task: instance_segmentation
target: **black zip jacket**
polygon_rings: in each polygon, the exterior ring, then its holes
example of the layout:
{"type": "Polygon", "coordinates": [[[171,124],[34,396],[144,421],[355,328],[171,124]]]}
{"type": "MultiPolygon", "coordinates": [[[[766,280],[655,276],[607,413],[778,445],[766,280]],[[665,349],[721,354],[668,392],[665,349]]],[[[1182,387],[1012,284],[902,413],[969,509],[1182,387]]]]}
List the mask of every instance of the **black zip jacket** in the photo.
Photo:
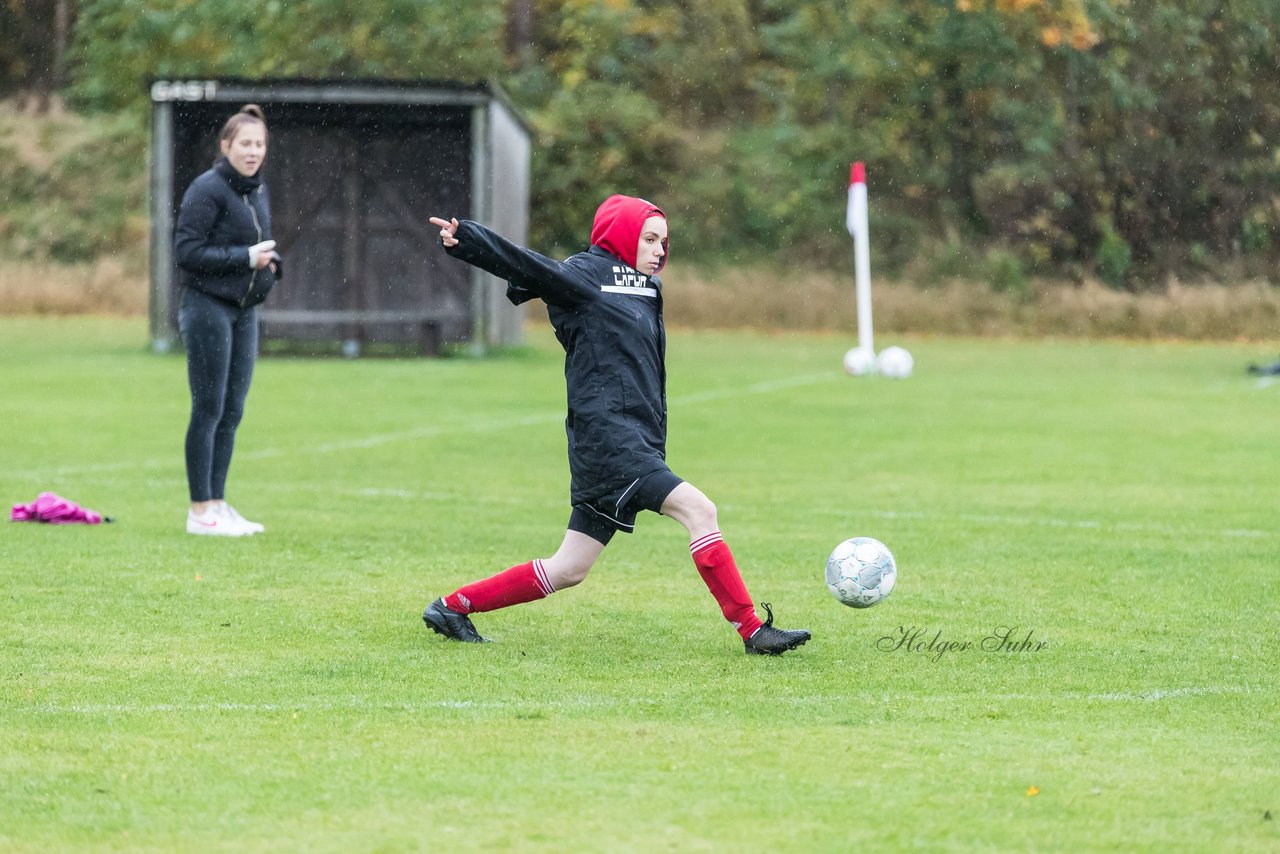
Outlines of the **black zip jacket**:
{"type": "Polygon", "coordinates": [[[473,221],[462,221],[456,231],[457,245],[446,250],[450,255],[509,281],[507,296],[515,305],[539,297],[545,302],[556,336],[564,348],[568,411],[566,421],[572,504],[591,502],[665,466],[667,419],[665,387],[665,331],[663,325],[661,283],[657,277],[644,275],[597,246],[559,262],[519,246],[473,221]]]}
{"type": "Polygon", "coordinates": [[[213,167],[196,178],[183,196],[175,236],[175,254],[178,265],[183,271],[182,284],[244,308],[262,303],[280,274],[281,264],[259,270],[250,267],[248,249],[252,245],[271,239],[270,207],[267,188],[260,175],[248,177],[239,174],[223,157],[213,167]]]}

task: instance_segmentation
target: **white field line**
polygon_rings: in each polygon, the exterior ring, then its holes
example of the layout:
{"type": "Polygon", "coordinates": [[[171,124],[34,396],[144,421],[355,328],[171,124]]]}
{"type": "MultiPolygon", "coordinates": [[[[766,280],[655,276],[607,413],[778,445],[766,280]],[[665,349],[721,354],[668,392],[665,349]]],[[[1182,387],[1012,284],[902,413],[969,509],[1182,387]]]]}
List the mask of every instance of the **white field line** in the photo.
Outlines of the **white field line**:
{"type": "MultiPolygon", "coordinates": [[[[196,702],[176,703],[59,703],[13,704],[5,712],[23,715],[78,715],[82,716],[203,713],[220,712],[262,714],[345,711],[368,711],[426,713],[437,710],[498,710],[503,711],[553,709],[639,707],[648,703],[641,698],[619,699],[581,696],[553,701],[500,702],[459,699],[428,702],[377,702],[357,697],[327,700],[303,700],[293,703],[196,702]]],[[[775,698],[776,702],[787,705],[833,707],[838,704],[861,700],[873,702],[1017,702],[1073,701],[1150,704],[1188,697],[1262,694],[1261,690],[1245,685],[1228,686],[1193,686],[1130,692],[1087,693],[1081,692],[1043,693],[878,695],[839,695],[789,696],[775,698]]]]}
{"type": "Polygon", "coordinates": [[[1157,702],[1167,699],[1186,696],[1219,695],[1229,693],[1253,693],[1247,686],[1237,686],[1232,690],[1210,687],[1192,687],[1165,689],[1154,689],[1149,691],[1136,693],[1128,692],[1111,692],[1100,694],[1090,695],[1089,699],[1126,702],[1135,701],[1157,702]]]}
{"type": "MultiPolygon", "coordinates": [[[[564,422],[564,410],[461,424],[435,425],[309,445],[293,445],[237,452],[236,460],[275,458],[294,455],[309,455],[366,449],[394,443],[476,433],[503,432],[526,427],[564,422]]],[[[108,462],[65,466],[33,471],[12,471],[7,474],[16,478],[43,479],[130,470],[172,467],[177,468],[182,466],[180,445],[175,444],[173,454],[141,460],[115,460],[108,462]]],[[[689,394],[668,399],[668,405],[680,405],[771,393],[775,391],[841,379],[844,375],[826,371],[743,386],[689,394]]]]}

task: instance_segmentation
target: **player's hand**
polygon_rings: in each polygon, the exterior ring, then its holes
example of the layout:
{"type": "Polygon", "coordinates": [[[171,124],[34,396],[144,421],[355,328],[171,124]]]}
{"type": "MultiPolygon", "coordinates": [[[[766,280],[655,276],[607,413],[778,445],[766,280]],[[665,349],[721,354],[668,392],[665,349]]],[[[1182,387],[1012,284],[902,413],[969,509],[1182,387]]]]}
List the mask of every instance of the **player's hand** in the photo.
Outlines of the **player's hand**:
{"type": "Polygon", "coordinates": [[[253,245],[249,248],[251,263],[254,268],[260,270],[266,267],[279,256],[273,251],[276,245],[276,241],[272,240],[268,240],[253,245]]]}
{"type": "Polygon", "coordinates": [[[447,221],[441,218],[435,217],[430,217],[429,220],[433,225],[440,227],[440,235],[442,242],[445,247],[451,247],[456,246],[459,242],[455,236],[459,223],[457,219],[453,218],[447,221]]]}

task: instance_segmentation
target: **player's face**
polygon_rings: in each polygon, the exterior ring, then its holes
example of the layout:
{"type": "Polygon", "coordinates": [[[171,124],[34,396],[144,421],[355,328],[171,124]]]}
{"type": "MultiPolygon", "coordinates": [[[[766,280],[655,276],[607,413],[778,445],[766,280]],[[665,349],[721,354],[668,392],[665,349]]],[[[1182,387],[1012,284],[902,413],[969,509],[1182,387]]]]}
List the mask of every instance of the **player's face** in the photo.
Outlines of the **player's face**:
{"type": "Polygon", "coordinates": [[[643,224],[636,254],[637,262],[636,267],[640,272],[651,275],[657,271],[666,252],[665,247],[668,235],[667,221],[664,217],[655,215],[648,218],[643,224]]]}
{"type": "Polygon", "coordinates": [[[222,152],[236,171],[247,177],[255,175],[259,170],[265,161],[267,150],[267,140],[266,127],[260,122],[255,121],[241,123],[233,139],[221,141],[220,145],[222,152]]]}

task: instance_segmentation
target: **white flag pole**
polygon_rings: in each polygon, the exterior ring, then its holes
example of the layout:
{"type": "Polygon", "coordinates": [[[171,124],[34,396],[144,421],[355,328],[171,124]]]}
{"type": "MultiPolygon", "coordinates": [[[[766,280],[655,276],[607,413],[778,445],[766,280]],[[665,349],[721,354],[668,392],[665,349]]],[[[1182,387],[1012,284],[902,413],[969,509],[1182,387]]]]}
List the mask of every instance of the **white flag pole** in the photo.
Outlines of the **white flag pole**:
{"type": "Polygon", "coordinates": [[[861,161],[851,165],[846,222],[847,228],[854,240],[856,301],[858,334],[858,349],[871,358],[874,354],[872,315],[871,309],[867,187],[865,167],[861,161]]]}

